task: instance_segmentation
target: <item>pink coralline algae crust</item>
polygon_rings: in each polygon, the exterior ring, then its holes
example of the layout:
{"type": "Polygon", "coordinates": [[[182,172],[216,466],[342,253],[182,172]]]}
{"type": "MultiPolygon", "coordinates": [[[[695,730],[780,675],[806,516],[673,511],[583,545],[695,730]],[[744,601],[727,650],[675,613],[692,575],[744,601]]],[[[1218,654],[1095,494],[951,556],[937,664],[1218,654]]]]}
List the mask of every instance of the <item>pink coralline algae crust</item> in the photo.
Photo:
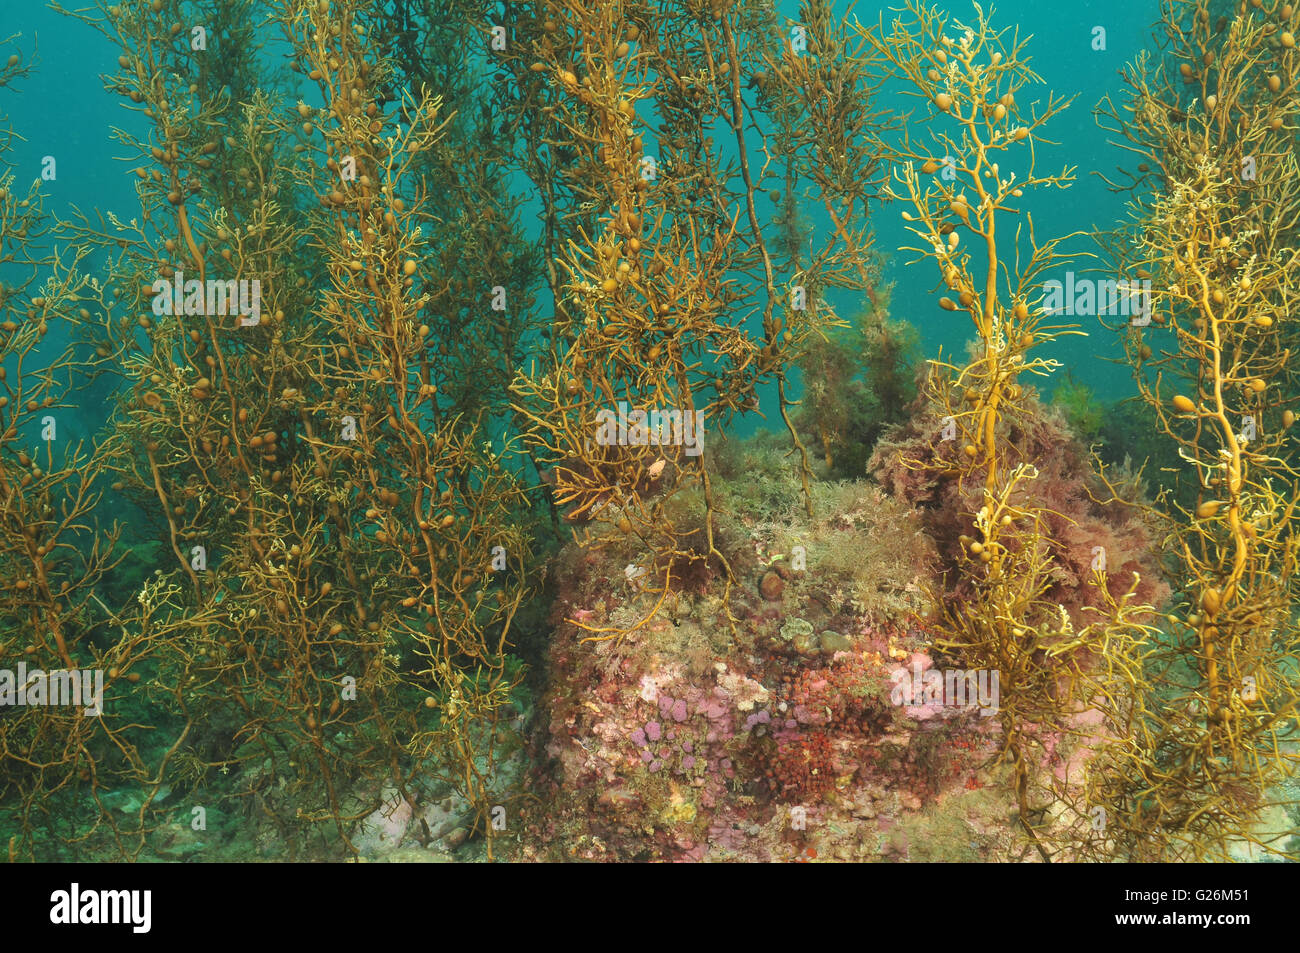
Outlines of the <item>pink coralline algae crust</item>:
{"type": "MultiPolygon", "coordinates": [[[[550,687],[537,709],[546,715],[534,735],[530,799],[521,809],[521,856],[554,860],[762,861],[798,859],[814,846],[817,857],[862,860],[887,858],[889,830],[944,798],[964,798],[992,747],[984,738],[997,721],[972,715],[919,721],[890,701],[890,672],[918,656],[931,660],[930,635],[905,621],[845,609],[832,619],[805,597],[811,582],[792,572],[781,604],[762,600],[756,587],[766,567],[743,563],[741,547],[727,550],[737,576],[753,576],[752,599],[734,598],[731,608],[739,624],[729,625],[717,600],[683,598],[633,633],[603,642],[583,642],[590,632],[570,619],[591,627],[609,626],[627,601],[627,593],[611,588],[626,562],[573,551],[556,579],[559,588],[547,668],[550,687]],[[803,647],[781,632],[795,617],[813,628],[803,647]]],[[[996,814],[1005,824],[1006,808],[999,803],[996,814]]]]}
{"type": "MultiPolygon", "coordinates": [[[[695,674],[658,656],[648,644],[605,645],[564,656],[589,669],[588,695],[553,705],[547,751],[557,763],[573,808],[565,815],[567,835],[554,834],[557,842],[571,843],[575,826],[599,840],[604,850],[589,849],[592,859],[790,859],[791,809],[817,819],[847,810],[857,811],[851,822],[868,826],[867,843],[873,843],[884,822],[882,809],[857,807],[868,788],[880,797],[897,788],[901,810],[914,811],[940,790],[968,791],[979,755],[974,744],[964,742],[917,748],[917,739],[933,730],[890,703],[890,672],[916,661],[925,669],[934,665],[931,656],[917,647],[890,658],[890,648],[920,645],[925,633],[864,623],[852,638],[852,649],[792,666],[777,657],[767,667],[742,671],[736,659],[695,674]],[[920,752],[932,750],[942,765],[923,764],[920,752]]],[[[940,730],[987,729],[988,719],[936,719],[940,730]]],[[[554,824],[533,823],[540,837],[554,824]]]]}
{"type": "Polygon", "coordinates": [[[715,798],[709,782],[735,777],[734,765],[726,750],[726,743],[735,735],[733,714],[721,687],[707,693],[700,689],[688,688],[680,697],[664,694],[658,695],[657,708],[660,715],[676,727],[666,733],[662,724],[653,718],[634,728],[628,734],[629,741],[641,751],[640,759],[653,774],[666,768],[673,774],[686,777],[703,790],[701,799],[707,802],[715,798]],[[652,749],[651,745],[662,738],[670,743],[652,749]]]}

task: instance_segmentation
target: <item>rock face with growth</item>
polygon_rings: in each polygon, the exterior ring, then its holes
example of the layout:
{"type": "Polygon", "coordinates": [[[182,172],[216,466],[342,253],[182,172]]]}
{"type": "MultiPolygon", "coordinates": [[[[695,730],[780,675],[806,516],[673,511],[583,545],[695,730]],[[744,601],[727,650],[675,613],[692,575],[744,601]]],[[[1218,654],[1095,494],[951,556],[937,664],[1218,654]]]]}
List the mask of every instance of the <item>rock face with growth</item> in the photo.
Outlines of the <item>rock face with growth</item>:
{"type": "Polygon", "coordinates": [[[714,485],[720,502],[716,536],[736,579],[728,605],[719,601],[721,566],[694,575],[695,584],[674,592],[651,620],[636,628],[656,600],[634,589],[623,570],[631,553],[569,549],[557,562],[555,624],[543,721],[534,740],[536,802],[523,810],[522,856],[555,859],[637,860],[978,859],[1001,854],[1007,842],[1009,797],[985,789],[992,776],[983,767],[997,747],[995,719],[982,716],[974,698],[915,698],[915,681],[938,658],[919,619],[935,555],[917,515],[868,482],[816,485],[812,520],[803,513],[794,477],[776,454],[752,448],[730,464],[745,475],[744,494],[727,481],[725,464],[714,485]],[[585,643],[590,629],[614,625],[632,629],[620,638],[585,643]]]}
{"type": "MultiPolygon", "coordinates": [[[[1090,622],[1089,611],[1100,607],[1101,593],[1085,583],[1101,555],[1110,598],[1121,598],[1138,575],[1134,602],[1160,607],[1171,594],[1156,567],[1157,536],[1134,505],[1144,492],[1136,481],[1117,494],[1098,480],[1088,462],[1088,450],[1079,442],[1056,410],[1032,403],[1034,412],[1008,426],[1008,444],[1017,459],[1036,461],[1037,476],[1030,489],[1034,505],[1040,508],[1054,564],[1045,598],[1064,607],[1076,628],[1090,622]]],[[[953,442],[943,440],[940,414],[920,398],[912,406],[905,423],[878,444],[869,462],[870,473],[897,499],[919,509],[924,515],[924,531],[934,542],[941,559],[941,567],[953,581],[944,587],[950,598],[963,598],[968,593],[957,568],[961,534],[971,532],[970,515],[983,504],[983,485],[952,479],[954,459],[959,451],[953,442]]]]}

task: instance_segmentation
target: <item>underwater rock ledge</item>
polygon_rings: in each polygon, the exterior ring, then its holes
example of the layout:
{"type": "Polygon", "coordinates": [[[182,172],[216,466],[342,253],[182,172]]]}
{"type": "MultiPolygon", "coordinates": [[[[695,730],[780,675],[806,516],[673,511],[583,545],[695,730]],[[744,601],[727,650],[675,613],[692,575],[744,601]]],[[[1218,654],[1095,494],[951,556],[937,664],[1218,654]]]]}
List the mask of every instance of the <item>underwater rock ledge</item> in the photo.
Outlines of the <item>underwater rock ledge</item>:
{"type": "Polygon", "coordinates": [[[928,705],[910,695],[913,674],[931,669],[938,657],[916,619],[937,560],[919,514],[867,480],[815,484],[814,519],[804,516],[796,480],[775,451],[752,447],[741,453],[745,483],[720,480],[719,537],[737,578],[729,618],[715,586],[684,586],[648,624],[615,640],[583,643],[590,627],[634,624],[652,604],[623,573],[624,553],[568,547],[555,562],[555,631],[548,657],[550,679],[535,736],[533,786],[542,803],[525,809],[520,860],[785,861],[827,857],[849,860],[969,860],[1006,858],[1012,847],[1013,800],[984,765],[998,749],[994,722],[975,705],[928,705]]]}

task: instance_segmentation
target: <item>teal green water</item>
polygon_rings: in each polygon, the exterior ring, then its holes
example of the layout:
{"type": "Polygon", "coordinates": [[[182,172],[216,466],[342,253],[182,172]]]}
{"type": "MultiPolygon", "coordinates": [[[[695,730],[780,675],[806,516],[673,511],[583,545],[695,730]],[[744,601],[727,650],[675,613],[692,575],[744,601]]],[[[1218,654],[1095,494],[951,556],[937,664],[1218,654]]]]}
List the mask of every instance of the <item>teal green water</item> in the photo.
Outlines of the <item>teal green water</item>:
{"type": "MultiPolygon", "coordinates": [[[[73,207],[115,213],[129,219],[139,212],[123,150],[110,136],[114,125],[143,134],[138,115],[124,108],[122,99],[103,90],[99,76],[115,69],[116,51],[91,28],[37,3],[5,9],[0,34],[21,33],[19,45],[25,52],[36,44],[39,60],[36,72],[0,93],[0,109],[19,136],[8,158],[19,181],[40,175],[44,156],[57,158],[57,178],[45,184],[50,210],[61,215],[73,207]]],[[[1049,93],[1074,100],[1070,108],[1055,120],[1038,152],[1040,171],[1074,167],[1076,179],[1064,193],[1038,192],[1027,206],[1041,237],[1111,228],[1124,217],[1125,203],[1095,173],[1110,174],[1125,157],[1094,121],[1093,111],[1102,98],[1119,90],[1119,70],[1145,47],[1157,10],[1155,3],[1104,2],[1057,4],[1014,0],[996,6],[996,22],[1030,42],[1027,51],[1032,66],[1044,80],[1038,92],[1044,105],[1049,93]],[[1095,49],[1098,28],[1105,30],[1104,49],[1095,49]]],[[[910,240],[896,209],[883,205],[873,213],[878,249],[885,257],[884,282],[893,286],[892,314],[917,326],[927,355],[960,352],[970,332],[959,319],[936,308],[935,277],[925,265],[909,268],[898,248],[910,240]]],[[[1118,354],[1115,337],[1092,318],[1078,321],[1088,338],[1068,338],[1044,350],[1068,372],[1107,401],[1131,395],[1130,371],[1113,363],[1118,354]]],[[[851,13],[866,23],[890,17],[889,4],[858,3],[851,13]]],[[[841,315],[850,316],[860,304],[856,295],[838,293],[829,298],[841,315]]],[[[540,233],[536,201],[524,204],[523,225],[534,237],[540,233]]],[[[880,107],[916,109],[916,100],[883,96],[880,107]]],[[[1085,235],[1064,247],[1081,255],[1096,249],[1085,235]]],[[[816,208],[804,210],[816,227],[829,224],[816,208]]],[[[764,424],[753,417],[736,425],[741,434],[764,424]]],[[[796,18],[799,4],[784,0],[777,9],[796,18]]],[[[97,401],[86,408],[88,432],[94,429],[97,401]]],[[[269,55],[277,51],[278,38],[268,30],[265,39],[269,55]]],[[[303,93],[300,85],[276,91],[293,100],[303,93]]],[[[765,393],[762,410],[772,419],[775,399],[765,393]]],[[[530,188],[521,173],[513,183],[525,197],[530,188]]],[[[958,19],[970,9],[958,3],[951,8],[958,19]]],[[[1060,381],[1043,385],[1049,395],[1060,381]]],[[[1090,264],[1080,257],[1079,271],[1090,264]]]]}

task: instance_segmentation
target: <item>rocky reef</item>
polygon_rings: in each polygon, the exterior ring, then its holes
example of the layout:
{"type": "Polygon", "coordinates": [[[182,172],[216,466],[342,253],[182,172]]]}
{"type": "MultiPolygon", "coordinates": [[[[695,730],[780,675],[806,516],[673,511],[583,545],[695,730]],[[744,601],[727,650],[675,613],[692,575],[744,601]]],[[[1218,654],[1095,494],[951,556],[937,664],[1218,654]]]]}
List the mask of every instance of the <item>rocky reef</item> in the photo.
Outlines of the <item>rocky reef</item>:
{"type": "Polygon", "coordinates": [[[960,703],[950,692],[921,698],[926,673],[939,671],[945,656],[920,617],[942,562],[923,512],[868,479],[814,485],[814,517],[803,510],[797,476],[776,450],[758,441],[723,453],[718,536],[734,572],[744,581],[727,606],[701,576],[694,589],[684,589],[650,621],[620,638],[592,644],[586,627],[635,625],[628,612],[641,601],[622,568],[627,554],[567,548],[556,562],[554,624],[532,779],[541,802],[525,809],[521,856],[547,859],[717,861],[1005,859],[1024,849],[1011,834],[1015,798],[999,785],[998,738],[986,681],[960,703]]]}

